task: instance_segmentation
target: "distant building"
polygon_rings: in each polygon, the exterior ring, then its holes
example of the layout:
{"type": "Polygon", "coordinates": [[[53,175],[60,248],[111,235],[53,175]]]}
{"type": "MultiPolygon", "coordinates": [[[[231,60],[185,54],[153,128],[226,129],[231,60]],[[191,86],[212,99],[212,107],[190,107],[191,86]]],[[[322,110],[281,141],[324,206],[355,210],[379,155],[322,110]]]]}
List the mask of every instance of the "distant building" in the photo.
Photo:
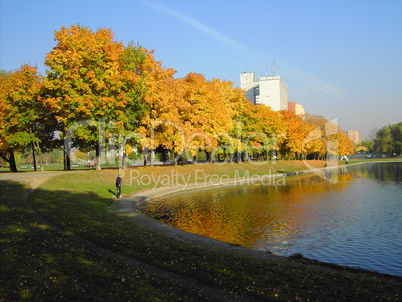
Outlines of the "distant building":
{"type": "Polygon", "coordinates": [[[302,118],[304,117],[306,112],[305,111],[302,105],[295,102],[288,102],[288,110],[295,113],[298,116],[302,118]]]}
{"type": "Polygon", "coordinates": [[[246,72],[241,74],[240,75],[240,84],[242,89],[246,91],[245,95],[247,99],[251,102],[256,105],[263,104],[270,107],[275,111],[284,110],[288,110],[288,96],[287,87],[283,80],[281,76],[270,76],[260,77],[258,81],[255,81],[255,77],[254,73],[250,72],[246,72]]]}
{"type": "Polygon", "coordinates": [[[357,130],[350,130],[346,131],[346,134],[351,140],[353,142],[356,144],[359,144],[360,142],[359,131],[357,130]]]}
{"type": "Polygon", "coordinates": [[[254,73],[246,73],[246,72],[240,74],[240,81],[241,89],[245,90],[245,95],[247,99],[248,100],[255,105],[256,103],[256,94],[258,94],[259,96],[258,87],[256,87],[255,77],[254,73]]]}
{"type": "Polygon", "coordinates": [[[288,111],[290,111],[296,113],[296,102],[288,102],[288,111]]]}

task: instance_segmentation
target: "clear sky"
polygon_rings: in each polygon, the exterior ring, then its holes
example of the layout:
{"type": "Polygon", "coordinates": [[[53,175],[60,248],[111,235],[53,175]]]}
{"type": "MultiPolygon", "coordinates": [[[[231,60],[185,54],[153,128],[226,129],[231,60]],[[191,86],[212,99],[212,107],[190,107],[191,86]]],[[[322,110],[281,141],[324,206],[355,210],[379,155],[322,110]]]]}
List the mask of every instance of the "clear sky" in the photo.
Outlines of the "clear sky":
{"type": "Polygon", "coordinates": [[[41,73],[45,71],[43,63],[46,54],[55,46],[54,32],[62,27],[79,24],[95,30],[101,27],[111,28],[116,39],[125,43],[135,42],[148,49],[154,49],[156,59],[162,61],[164,67],[171,67],[177,70],[177,78],[191,72],[202,73],[209,79],[218,78],[231,81],[238,87],[241,72],[253,72],[258,76],[271,75],[275,72],[283,77],[288,86],[289,101],[300,103],[311,114],[323,115],[330,120],[338,117],[340,127],[344,130],[359,130],[363,138],[368,138],[372,130],[402,120],[402,0],[373,1],[369,0],[298,1],[294,0],[205,0],[201,1],[181,0],[107,0],[66,0],[0,0],[0,69],[13,70],[26,63],[38,66],[41,73]]]}

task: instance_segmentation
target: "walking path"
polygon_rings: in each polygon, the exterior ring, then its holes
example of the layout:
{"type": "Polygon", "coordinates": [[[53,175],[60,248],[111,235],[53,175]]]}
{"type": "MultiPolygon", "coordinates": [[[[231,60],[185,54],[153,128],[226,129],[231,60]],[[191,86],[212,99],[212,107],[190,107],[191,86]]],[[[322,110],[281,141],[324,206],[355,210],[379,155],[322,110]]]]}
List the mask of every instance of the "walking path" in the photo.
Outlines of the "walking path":
{"type": "Polygon", "coordinates": [[[63,174],[70,173],[75,173],[79,171],[77,171],[71,172],[73,171],[51,171],[47,172],[28,172],[6,173],[0,173],[0,180],[20,181],[24,181],[28,182],[31,188],[35,189],[39,187],[44,182],[52,177],[63,174]]]}

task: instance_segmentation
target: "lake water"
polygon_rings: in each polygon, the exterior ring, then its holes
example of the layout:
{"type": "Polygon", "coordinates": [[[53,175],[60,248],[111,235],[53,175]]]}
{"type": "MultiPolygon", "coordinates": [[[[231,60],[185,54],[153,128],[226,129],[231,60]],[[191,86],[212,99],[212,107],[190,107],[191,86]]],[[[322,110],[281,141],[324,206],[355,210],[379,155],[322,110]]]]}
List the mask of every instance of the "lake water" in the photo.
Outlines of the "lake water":
{"type": "Polygon", "coordinates": [[[331,171],[331,180],[337,179],[330,182],[314,174],[288,177],[278,185],[258,185],[252,184],[206,189],[172,195],[147,204],[143,207],[143,212],[180,229],[193,233],[259,250],[268,250],[275,254],[288,255],[300,253],[309,258],[327,262],[356,267],[402,276],[402,162],[397,163],[375,163],[342,167],[337,171],[331,171]]]}

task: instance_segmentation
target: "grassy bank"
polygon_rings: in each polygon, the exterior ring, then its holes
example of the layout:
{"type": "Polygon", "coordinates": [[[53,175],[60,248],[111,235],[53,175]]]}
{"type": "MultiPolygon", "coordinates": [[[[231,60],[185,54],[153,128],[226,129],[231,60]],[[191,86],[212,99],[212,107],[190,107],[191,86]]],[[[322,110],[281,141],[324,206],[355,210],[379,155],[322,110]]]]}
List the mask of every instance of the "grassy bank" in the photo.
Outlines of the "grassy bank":
{"type": "MultiPolygon", "coordinates": [[[[114,183],[118,170],[75,172],[54,177],[29,195],[29,204],[22,198],[30,189],[22,183],[2,181],[0,185],[1,245],[0,260],[2,264],[0,283],[0,300],[48,300],[179,301],[189,301],[222,300],[201,289],[200,286],[212,287],[225,295],[243,296],[251,300],[280,301],[308,300],[313,301],[396,301],[402,297],[402,278],[395,277],[330,265],[316,263],[298,255],[282,261],[269,261],[242,256],[184,243],[162,237],[133,225],[112,213],[114,183]],[[155,273],[151,268],[168,273],[168,277],[155,273]]],[[[191,181],[196,180],[195,170],[202,170],[199,175],[225,175],[232,176],[236,173],[248,173],[256,175],[290,172],[305,168],[302,162],[290,161],[280,161],[267,165],[240,164],[183,166],[175,167],[143,167],[134,169],[134,176],[147,175],[159,180],[158,185],[163,185],[167,178],[162,175],[182,175],[191,181]]],[[[124,195],[152,187],[156,183],[134,182],[129,186],[129,170],[124,177],[124,195]]],[[[323,162],[314,161],[318,167],[323,167],[323,162]]]]}

